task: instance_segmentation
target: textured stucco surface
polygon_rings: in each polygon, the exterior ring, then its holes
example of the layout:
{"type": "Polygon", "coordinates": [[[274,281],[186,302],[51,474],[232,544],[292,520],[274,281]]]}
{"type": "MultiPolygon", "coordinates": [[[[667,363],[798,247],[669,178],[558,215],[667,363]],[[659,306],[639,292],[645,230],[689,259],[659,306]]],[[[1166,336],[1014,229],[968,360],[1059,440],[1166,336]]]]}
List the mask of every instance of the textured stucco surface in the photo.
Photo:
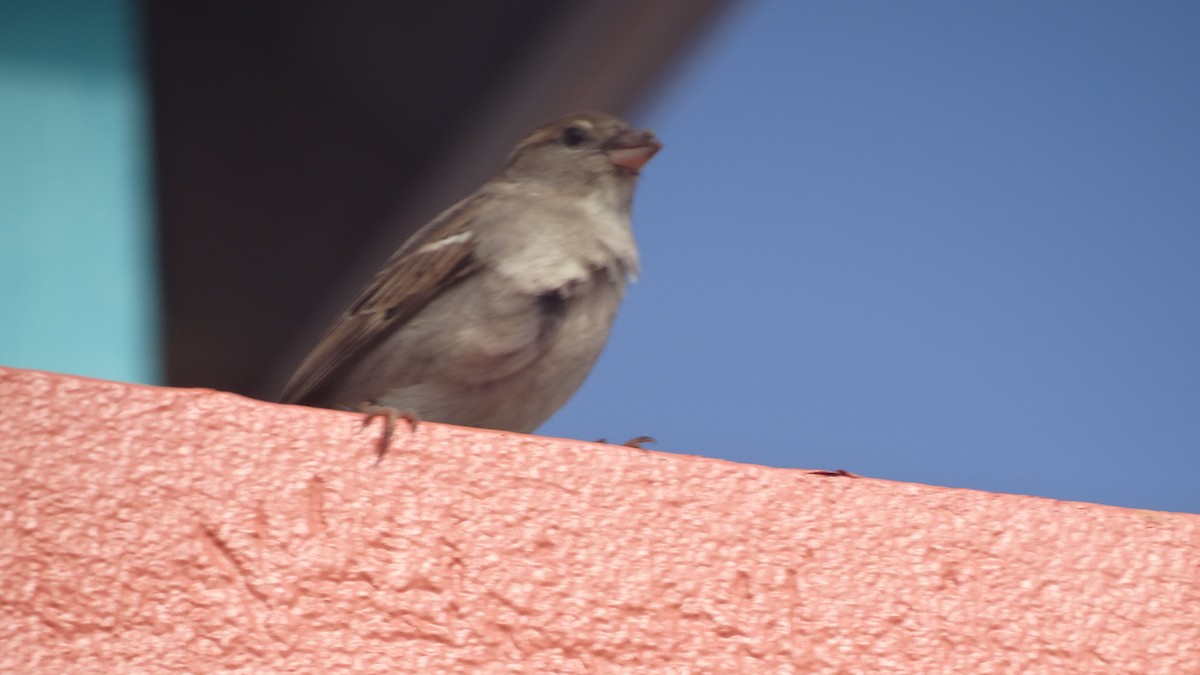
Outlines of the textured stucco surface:
{"type": "Polygon", "coordinates": [[[392,670],[404,672],[1095,672],[1200,673],[1200,517],[781,470],[611,446],[425,424],[413,434],[400,424],[392,453],[375,465],[376,424],[362,432],[356,415],[270,404],[212,391],[151,388],[0,368],[0,672],[182,670],[392,670]]]}

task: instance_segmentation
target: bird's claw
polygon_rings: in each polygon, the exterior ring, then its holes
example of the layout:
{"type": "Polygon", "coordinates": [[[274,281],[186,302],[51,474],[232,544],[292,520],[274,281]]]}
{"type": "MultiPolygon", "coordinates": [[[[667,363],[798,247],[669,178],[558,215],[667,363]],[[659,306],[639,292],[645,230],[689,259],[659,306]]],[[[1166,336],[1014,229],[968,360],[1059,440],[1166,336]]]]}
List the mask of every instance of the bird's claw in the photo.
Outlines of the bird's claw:
{"type": "Polygon", "coordinates": [[[861,478],[861,476],[843,469],[839,469],[835,470],[811,470],[806,473],[813,475],[837,477],[861,478]]]}
{"type": "Polygon", "coordinates": [[[417,429],[420,419],[413,410],[401,410],[379,405],[373,402],[368,402],[358,407],[358,411],[364,414],[361,428],[365,429],[374,418],[381,417],[384,421],[384,430],[378,446],[376,464],[380,463],[389,448],[394,432],[396,420],[401,418],[409,422],[411,432],[417,429]]]}

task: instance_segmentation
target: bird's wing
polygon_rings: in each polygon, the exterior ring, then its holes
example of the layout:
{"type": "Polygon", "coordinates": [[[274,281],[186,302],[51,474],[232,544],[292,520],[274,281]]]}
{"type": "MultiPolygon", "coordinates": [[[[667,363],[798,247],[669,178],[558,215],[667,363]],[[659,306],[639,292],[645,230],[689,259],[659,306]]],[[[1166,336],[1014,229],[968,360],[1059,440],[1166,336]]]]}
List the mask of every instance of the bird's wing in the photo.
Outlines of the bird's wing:
{"type": "Polygon", "coordinates": [[[287,403],[306,403],[319,393],[329,378],[351,363],[373,343],[406,323],[442,291],[473,274],[482,267],[474,254],[477,244],[473,234],[467,227],[475,210],[473,200],[469,198],[452,207],[425,226],[401,247],[301,364],[282,392],[281,401],[287,403]]]}

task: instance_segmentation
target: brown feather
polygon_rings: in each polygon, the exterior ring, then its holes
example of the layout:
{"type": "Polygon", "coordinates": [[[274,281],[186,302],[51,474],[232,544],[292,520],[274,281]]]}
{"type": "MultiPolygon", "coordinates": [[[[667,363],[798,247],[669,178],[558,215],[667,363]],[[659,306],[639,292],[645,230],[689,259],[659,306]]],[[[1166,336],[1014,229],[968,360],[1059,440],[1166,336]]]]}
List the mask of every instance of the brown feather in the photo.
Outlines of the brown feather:
{"type": "Polygon", "coordinates": [[[313,404],[330,378],[352,363],[355,356],[363,354],[368,346],[409,321],[437,295],[448,287],[468,277],[481,267],[473,254],[476,244],[472,237],[465,237],[460,241],[438,244],[463,232],[472,212],[473,199],[467,199],[452,207],[419,231],[401,247],[301,364],[285,388],[280,400],[285,403],[313,404]]]}

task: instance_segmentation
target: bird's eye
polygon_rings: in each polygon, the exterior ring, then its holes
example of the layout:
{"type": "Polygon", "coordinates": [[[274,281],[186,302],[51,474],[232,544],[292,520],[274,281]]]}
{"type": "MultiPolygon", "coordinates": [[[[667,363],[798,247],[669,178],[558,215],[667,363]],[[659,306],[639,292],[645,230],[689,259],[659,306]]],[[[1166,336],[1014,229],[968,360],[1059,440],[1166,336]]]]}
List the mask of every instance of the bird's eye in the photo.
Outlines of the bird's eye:
{"type": "Polygon", "coordinates": [[[585,142],[588,138],[587,132],[583,129],[577,126],[568,126],[562,133],[561,137],[563,144],[569,147],[576,147],[585,142]]]}

